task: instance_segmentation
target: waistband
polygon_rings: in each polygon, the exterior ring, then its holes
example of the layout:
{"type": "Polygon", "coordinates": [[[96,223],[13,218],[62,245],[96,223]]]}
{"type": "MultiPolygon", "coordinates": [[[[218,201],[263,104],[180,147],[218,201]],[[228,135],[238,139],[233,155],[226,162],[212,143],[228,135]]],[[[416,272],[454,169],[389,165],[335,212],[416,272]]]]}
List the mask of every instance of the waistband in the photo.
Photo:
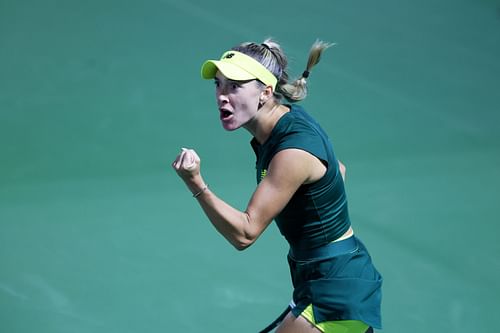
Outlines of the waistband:
{"type": "Polygon", "coordinates": [[[297,260],[308,260],[323,259],[353,252],[357,250],[358,246],[356,237],[354,235],[344,240],[329,243],[323,246],[317,248],[301,250],[290,248],[289,255],[292,259],[297,260]]]}

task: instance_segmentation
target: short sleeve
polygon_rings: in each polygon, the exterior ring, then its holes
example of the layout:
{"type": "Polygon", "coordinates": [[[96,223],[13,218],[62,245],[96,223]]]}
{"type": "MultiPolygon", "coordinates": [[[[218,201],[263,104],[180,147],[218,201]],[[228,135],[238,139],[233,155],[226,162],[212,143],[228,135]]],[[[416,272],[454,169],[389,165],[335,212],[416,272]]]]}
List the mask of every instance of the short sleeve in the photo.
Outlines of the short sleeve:
{"type": "Polygon", "coordinates": [[[295,121],[289,124],[289,127],[279,139],[276,146],[275,153],[287,149],[300,149],[308,152],[319,159],[327,163],[329,159],[324,139],[317,130],[308,123],[303,121],[295,121]]]}

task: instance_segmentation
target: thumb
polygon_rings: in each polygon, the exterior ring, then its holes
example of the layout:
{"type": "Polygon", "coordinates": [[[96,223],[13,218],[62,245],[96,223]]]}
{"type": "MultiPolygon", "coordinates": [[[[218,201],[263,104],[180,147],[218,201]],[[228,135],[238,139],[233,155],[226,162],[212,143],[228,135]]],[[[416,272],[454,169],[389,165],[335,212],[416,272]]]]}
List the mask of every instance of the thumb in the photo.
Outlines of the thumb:
{"type": "Polygon", "coordinates": [[[183,148],[184,155],[183,164],[184,169],[192,171],[191,170],[197,169],[196,168],[197,164],[197,160],[199,160],[199,157],[198,159],[196,158],[197,156],[194,150],[183,148]]]}

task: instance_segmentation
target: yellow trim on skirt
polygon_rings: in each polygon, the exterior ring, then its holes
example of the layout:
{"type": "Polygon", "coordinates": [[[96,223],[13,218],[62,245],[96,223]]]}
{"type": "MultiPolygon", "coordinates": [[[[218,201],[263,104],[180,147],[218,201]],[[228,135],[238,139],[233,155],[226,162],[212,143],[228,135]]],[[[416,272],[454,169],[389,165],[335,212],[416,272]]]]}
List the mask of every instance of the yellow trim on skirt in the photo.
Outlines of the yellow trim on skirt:
{"type": "Polygon", "coordinates": [[[316,323],[313,312],[312,303],[300,314],[305,318],[321,331],[321,332],[326,333],[365,333],[369,326],[363,322],[358,320],[349,320],[329,321],[320,323],[316,323]]]}

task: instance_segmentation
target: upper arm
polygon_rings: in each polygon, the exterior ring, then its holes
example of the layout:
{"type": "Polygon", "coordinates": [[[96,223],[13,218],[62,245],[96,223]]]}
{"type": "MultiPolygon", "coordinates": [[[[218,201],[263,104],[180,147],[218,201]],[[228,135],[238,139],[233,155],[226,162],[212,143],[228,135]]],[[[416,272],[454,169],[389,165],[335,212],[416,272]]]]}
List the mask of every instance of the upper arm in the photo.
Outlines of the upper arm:
{"type": "Polygon", "coordinates": [[[249,238],[256,239],[286,205],[301,185],[318,179],[318,172],[322,175],[327,170],[317,158],[304,150],[296,149],[286,149],[277,153],[273,158],[267,170],[267,174],[260,183],[249,202],[246,212],[249,220],[248,226],[249,230],[249,238]]]}

